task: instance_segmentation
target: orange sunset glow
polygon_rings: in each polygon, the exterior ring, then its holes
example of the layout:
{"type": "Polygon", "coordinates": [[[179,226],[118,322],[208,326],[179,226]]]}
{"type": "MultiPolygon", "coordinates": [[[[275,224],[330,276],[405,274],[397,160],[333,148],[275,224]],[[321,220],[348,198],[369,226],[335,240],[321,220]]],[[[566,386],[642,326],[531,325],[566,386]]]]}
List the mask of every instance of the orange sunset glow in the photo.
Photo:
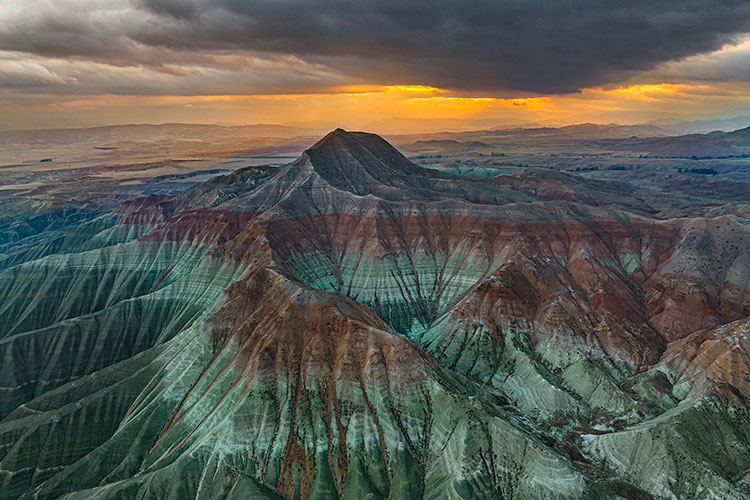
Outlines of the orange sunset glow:
{"type": "MultiPolygon", "coordinates": [[[[551,125],[563,125],[585,122],[632,124],[665,116],[689,116],[736,110],[747,104],[746,84],[696,83],[633,84],[623,86],[587,88],[573,94],[510,98],[494,97],[463,96],[458,92],[426,86],[406,85],[364,85],[333,87],[324,92],[269,94],[193,95],[116,95],[64,96],[44,95],[25,98],[20,103],[7,100],[0,112],[0,119],[4,114],[6,127],[12,116],[16,122],[21,109],[54,117],[69,126],[81,126],[118,123],[153,122],[223,123],[236,125],[254,123],[305,124],[324,126],[343,123],[350,127],[362,127],[370,123],[391,118],[453,121],[451,128],[472,129],[472,120],[496,121],[498,125],[529,122],[551,125]]],[[[39,125],[30,117],[26,126],[34,128],[39,125]]],[[[425,124],[425,130],[430,130],[433,125],[425,124]]]]}
{"type": "MultiPolygon", "coordinates": [[[[750,74],[750,38],[742,31],[713,35],[699,48],[690,49],[665,39],[665,46],[649,55],[651,44],[638,52],[639,37],[632,38],[633,51],[622,52],[625,34],[594,54],[576,30],[569,32],[570,46],[561,52],[562,41],[517,37],[517,46],[474,46],[464,54],[465,47],[448,38],[421,39],[407,29],[402,35],[405,45],[398,46],[380,32],[369,34],[372,44],[354,45],[342,56],[327,47],[338,33],[313,30],[307,43],[292,33],[280,33],[266,41],[264,35],[240,31],[231,41],[205,24],[210,16],[220,16],[228,10],[207,4],[187,17],[170,18],[171,6],[164,11],[128,1],[71,0],[57,4],[35,0],[36,9],[27,8],[25,2],[6,1],[0,8],[0,129],[45,128],[51,124],[68,127],[114,124],[172,122],[242,124],[265,123],[327,127],[338,125],[361,127],[374,124],[376,131],[392,131],[393,120],[408,119],[414,131],[528,124],[559,125],[588,122],[632,124],[644,122],[718,117],[750,113],[750,74]],[[431,59],[427,39],[452,55],[437,62],[431,59]],[[70,20],[66,6],[88,12],[69,27],[60,19],[70,20]],[[76,44],[57,43],[55,39],[79,30],[76,44]],[[526,50],[535,43],[548,43],[548,52],[526,50]],[[29,30],[46,34],[33,41],[24,36],[29,30]],[[115,38],[107,39],[106,26],[118,32],[115,38]],[[285,47],[273,48],[274,40],[287,40],[285,47]],[[164,32],[151,31],[163,24],[164,32]],[[159,38],[172,36],[170,43],[159,38]]],[[[287,15],[270,10],[268,15],[287,15]]],[[[665,23],[672,22],[665,10],[665,23]]]]}

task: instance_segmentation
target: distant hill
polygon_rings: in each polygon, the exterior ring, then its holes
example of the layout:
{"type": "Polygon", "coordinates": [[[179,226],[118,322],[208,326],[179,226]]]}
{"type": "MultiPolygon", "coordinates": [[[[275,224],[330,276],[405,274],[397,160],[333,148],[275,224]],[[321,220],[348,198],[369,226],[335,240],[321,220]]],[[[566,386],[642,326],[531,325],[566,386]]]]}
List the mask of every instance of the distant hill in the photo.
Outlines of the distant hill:
{"type": "MultiPolygon", "coordinates": [[[[728,132],[750,126],[750,116],[744,115],[740,115],[728,119],[706,120],[700,120],[686,121],[670,124],[664,124],[663,127],[675,133],[680,134],[706,133],[714,131],[719,131],[728,132]]],[[[653,124],[658,126],[658,123],[653,124]]]]}
{"type": "Polygon", "coordinates": [[[750,154],[750,126],[733,132],[723,132],[717,131],[706,134],[690,134],[672,137],[635,138],[602,143],[615,149],[633,151],[639,151],[658,156],[683,157],[708,157],[731,156],[750,154]]]}
{"type": "Polygon", "coordinates": [[[431,119],[409,118],[387,118],[370,122],[362,126],[363,129],[372,130],[381,134],[412,134],[446,132],[461,132],[491,129],[492,130],[515,127],[526,127],[537,126],[537,124],[520,120],[507,120],[503,123],[497,119],[431,119]]]}
{"type": "Polygon", "coordinates": [[[658,126],[646,124],[632,125],[605,124],[583,123],[585,124],[572,125],[563,127],[556,129],[559,133],[570,135],[589,137],[611,138],[644,137],[667,136],[672,134],[669,130],[658,126]]]}
{"type": "Polygon", "coordinates": [[[543,127],[527,128],[495,129],[495,131],[505,134],[514,134],[526,136],[533,135],[544,135],[583,139],[612,138],[646,137],[663,136],[672,135],[668,129],[646,124],[640,125],[599,124],[593,123],[584,123],[559,127],[543,127]]]}
{"type": "Polygon", "coordinates": [[[205,124],[166,123],[157,125],[149,124],[117,125],[86,128],[6,131],[0,132],[0,143],[38,143],[61,144],[94,142],[149,141],[168,139],[199,139],[245,137],[268,137],[283,138],[314,134],[316,130],[299,127],[290,127],[272,124],[261,124],[242,126],[228,126],[205,124]]]}

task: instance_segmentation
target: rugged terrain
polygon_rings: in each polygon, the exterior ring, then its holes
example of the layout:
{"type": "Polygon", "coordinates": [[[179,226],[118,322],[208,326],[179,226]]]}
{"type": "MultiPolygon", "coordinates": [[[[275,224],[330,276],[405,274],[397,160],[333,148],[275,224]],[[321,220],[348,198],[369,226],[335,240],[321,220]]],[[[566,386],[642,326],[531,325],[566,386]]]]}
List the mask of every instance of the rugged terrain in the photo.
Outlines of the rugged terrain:
{"type": "Polygon", "coordinates": [[[678,217],[666,215],[682,209],[621,182],[541,169],[489,178],[460,176],[416,165],[378,136],[339,130],[330,133],[286,166],[242,168],[175,193],[116,198],[78,211],[39,205],[31,196],[0,222],[0,499],[367,498],[649,499],[746,498],[750,495],[750,224],[737,210],[678,217]]]}

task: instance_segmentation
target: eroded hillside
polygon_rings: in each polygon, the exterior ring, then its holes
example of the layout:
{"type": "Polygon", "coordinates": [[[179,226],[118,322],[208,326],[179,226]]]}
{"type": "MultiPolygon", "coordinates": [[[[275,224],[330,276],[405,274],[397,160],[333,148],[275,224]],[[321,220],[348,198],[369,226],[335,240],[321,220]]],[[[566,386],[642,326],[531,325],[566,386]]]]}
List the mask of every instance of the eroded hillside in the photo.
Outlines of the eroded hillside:
{"type": "Polygon", "coordinates": [[[750,432],[747,325],[750,314],[750,225],[740,216],[657,219],[656,211],[621,183],[550,172],[488,179],[458,176],[416,166],[378,136],[335,130],[285,167],[241,169],[175,194],[141,198],[108,210],[22,234],[17,226],[0,254],[0,498],[278,498],[568,498],[746,498],[750,493],[750,432]]]}

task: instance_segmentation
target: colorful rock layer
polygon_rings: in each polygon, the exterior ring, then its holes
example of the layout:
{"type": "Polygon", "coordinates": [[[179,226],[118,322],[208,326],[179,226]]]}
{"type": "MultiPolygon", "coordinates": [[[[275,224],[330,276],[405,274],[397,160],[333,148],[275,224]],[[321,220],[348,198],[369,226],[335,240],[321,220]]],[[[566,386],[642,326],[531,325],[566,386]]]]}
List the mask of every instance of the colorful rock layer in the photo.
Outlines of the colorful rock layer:
{"type": "Polygon", "coordinates": [[[0,499],[369,498],[419,499],[746,498],[750,495],[750,356],[750,225],[736,217],[658,220],[620,185],[559,174],[489,179],[459,177],[417,167],[378,136],[335,130],[286,167],[242,169],[174,195],[137,199],[109,213],[67,221],[43,232],[18,233],[0,248],[0,499]]]}

